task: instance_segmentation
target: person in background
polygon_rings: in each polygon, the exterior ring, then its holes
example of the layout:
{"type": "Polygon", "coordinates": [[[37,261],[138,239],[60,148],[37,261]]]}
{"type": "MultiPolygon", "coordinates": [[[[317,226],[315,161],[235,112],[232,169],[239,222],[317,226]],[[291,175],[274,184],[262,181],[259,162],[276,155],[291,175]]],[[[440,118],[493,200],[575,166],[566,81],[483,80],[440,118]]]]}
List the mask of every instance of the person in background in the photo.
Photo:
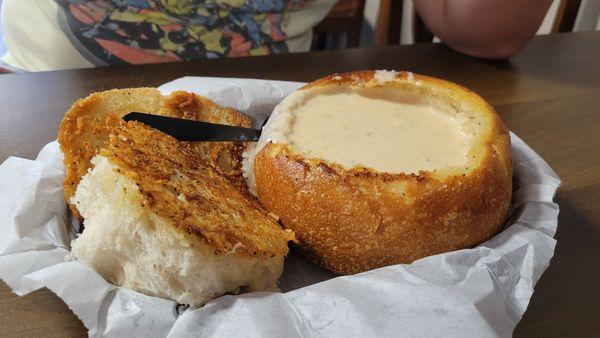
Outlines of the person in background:
{"type": "Polygon", "coordinates": [[[186,61],[208,58],[235,57],[302,51],[309,50],[312,34],[312,28],[324,18],[336,1],[331,0],[97,0],[3,0],[2,21],[8,51],[1,60],[13,68],[29,71],[37,71],[125,64],[135,64],[186,61]]]}
{"type": "Polygon", "coordinates": [[[430,31],[448,46],[462,53],[476,57],[492,59],[506,59],[517,53],[533,37],[540,26],[553,0],[414,0],[415,8],[430,31]]]}
{"type": "MultiPolygon", "coordinates": [[[[207,58],[237,57],[309,50],[313,27],[323,19],[336,1],[332,0],[72,0],[3,0],[2,23],[8,50],[1,60],[13,68],[29,71],[37,71],[125,64],[134,64],[185,61],[207,58]]],[[[521,49],[533,36],[543,20],[552,0],[414,0],[415,7],[430,30],[445,43],[459,52],[478,57],[496,59],[508,58],[521,49]]]]}

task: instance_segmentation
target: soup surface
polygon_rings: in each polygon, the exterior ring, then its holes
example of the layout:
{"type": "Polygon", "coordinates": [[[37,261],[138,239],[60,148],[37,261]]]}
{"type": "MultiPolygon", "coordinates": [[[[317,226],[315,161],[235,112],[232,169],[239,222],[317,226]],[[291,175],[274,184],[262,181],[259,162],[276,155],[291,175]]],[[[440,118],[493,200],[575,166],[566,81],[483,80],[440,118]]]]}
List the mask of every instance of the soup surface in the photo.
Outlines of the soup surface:
{"type": "Polygon", "coordinates": [[[347,168],[363,166],[382,172],[395,173],[417,173],[421,170],[432,170],[448,166],[465,164],[468,150],[468,138],[462,130],[461,114],[453,114],[431,107],[415,99],[402,94],[400,90],[387,87],[377,87],[361,89],[337,88],[309,93],[291,108],[293,113],[287,135],[291,147],[307,156],[321,158],[327,161],[337,163],[347,168]]]}

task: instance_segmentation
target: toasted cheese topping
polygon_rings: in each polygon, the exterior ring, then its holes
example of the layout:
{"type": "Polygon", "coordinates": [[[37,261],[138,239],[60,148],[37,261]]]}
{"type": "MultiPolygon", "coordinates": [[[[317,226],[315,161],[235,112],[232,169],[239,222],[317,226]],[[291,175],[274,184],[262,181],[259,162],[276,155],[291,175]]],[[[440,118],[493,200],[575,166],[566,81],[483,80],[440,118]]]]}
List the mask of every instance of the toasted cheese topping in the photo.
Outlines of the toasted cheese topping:
{"type": "Polygon", "coordinates": [[[140,207],[145,208],[168,222],[175,228],[191,236],[195,236],[209,245],[216,254],[234,253],[240,256],[267,258],[277,255],[284,255],[288,253],[287,241],[295,238],[290,230],[283,230],[275,220],[257,203],[243,194],[224,176],[219,173],[186,145],[163,133],[137,122],[131,121],[111,128],[108,147],[101,150],[100,155],[106,159],[137,186],[141,195],[140,207]]]}
{"type": "MultiPolygon", "coordinates": [[[[87,173],[91,165],[89,160],[97,154],[99,150],[107,145],[110,128],[118,124],[122,116],[134,111],[193,120],[237,126],[250,127],[251,123],[247,117],[234,109],[221,107],[206,98],[190,93],[179,91],[163,97],[156,88],[131,88],[129,89],[118,89],[95,93],[84,99],[78,100],[65,115],[60,127],[58,140],[65,157],[64,161],[66,173],[64,188],[65,198],[69,201],[74,193],[81,177],[87,173]]],[[[204,159],[218,171],[232,180],[242,190],[246,189],[241,174],[241,154],[246,146],[240,142],[189,142],[192,150],[204,159]]],[[[78,215],[75,205],[69,204],[73,213],[78,215]]]]}

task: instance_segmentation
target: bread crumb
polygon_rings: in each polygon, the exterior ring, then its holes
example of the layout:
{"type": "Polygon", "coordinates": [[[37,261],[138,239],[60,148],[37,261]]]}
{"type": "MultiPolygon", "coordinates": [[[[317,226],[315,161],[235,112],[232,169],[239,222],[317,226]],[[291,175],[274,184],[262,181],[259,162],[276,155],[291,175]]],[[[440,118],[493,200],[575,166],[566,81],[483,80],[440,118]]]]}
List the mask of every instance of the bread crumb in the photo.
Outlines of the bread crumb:
{"type": "Polygon", "coordinates": [[[378,82],[382,84],[393,81],[397,76],[400,73],[394,70],[376,70],[373,79],[378,82]]]}

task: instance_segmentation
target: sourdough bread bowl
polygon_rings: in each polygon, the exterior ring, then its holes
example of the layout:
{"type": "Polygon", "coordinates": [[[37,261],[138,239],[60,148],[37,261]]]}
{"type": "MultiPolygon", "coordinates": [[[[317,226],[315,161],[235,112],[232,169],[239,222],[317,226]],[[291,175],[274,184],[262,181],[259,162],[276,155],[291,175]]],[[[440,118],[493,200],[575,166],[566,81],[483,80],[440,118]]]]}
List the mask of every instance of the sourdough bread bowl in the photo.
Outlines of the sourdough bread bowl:
{"type": "Polygon", "coordinates": [[[249,153],[245,169],[249,185],[267,210],[277,215],[284,226],[294,231],[301,251],[314,262],[336,273],[350,274],[398,263],[408,263],[425,256],[475,246],[489,239],[502,229],[510,205],[512,189],[512,163],[508,130],[489,104],[478,95],[458,85],[442,80],[405,72],[379,71],[363,71],[333,75],[313,82],[286,97],[274,110],[254,151],[249,153]]]}

